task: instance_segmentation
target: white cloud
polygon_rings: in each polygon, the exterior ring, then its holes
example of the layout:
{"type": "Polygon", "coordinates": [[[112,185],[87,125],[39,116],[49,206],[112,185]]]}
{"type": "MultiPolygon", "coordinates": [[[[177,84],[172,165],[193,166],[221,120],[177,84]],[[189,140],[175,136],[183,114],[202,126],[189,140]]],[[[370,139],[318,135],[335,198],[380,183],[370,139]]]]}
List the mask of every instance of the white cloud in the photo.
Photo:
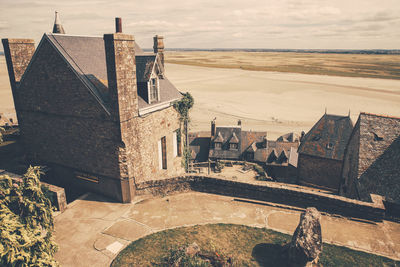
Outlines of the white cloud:
{"type": "Polygon", "coordinates": [[[53,21],[54,10],[58,10],[67,33],[75,34],[100,35],[114,30],[114,17],[119,16],[123,18],[123,31],[135,34],[135,39],[144,47],[151,47],[153,34],[164,34],[167,47],[183,47],[214,48],[219,47],[242,48],[399,48],[400,38],[398,31],[400,19],[400,6],[397,0],[263,0],[229,0],[192,0],[184,2],[177,0],[116,1],[100,0],[79,1],[75,0],[65,1],[43,0],[2,0],[2,17],[0,23],[0,37],[24,37],[35,38],[37,42],[43,33],[51,30],[53,21]]]}

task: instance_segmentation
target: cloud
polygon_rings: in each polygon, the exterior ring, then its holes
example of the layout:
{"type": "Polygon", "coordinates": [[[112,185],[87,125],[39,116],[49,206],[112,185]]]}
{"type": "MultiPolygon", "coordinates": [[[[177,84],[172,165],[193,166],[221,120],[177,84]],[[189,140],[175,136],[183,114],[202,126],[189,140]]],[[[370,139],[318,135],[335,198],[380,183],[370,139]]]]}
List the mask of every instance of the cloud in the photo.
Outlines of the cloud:
{"type": "Polygon", "coordinates": [[[54,17],[54,10],[58,10],[67,33],[91,35],[96,34],[100,35],[114,30],[114,16],[123,17],[123,26],[124,32],[135,34],[136,40],[144,47],[151,47],[153,34],[164,34],[167,47],[186,47],[209,48],[223,47],[272,48],[367,48],[372,44],[377,48],[395,48],[400,42],[397,24],[400,20],[400,7],[397,0],[285,0],[278,1],[240,0],[219,1],[211,0],[193,0],[184,2],[177,0],[164,1],[160,0],[141,0],[123,1],[93,0],[81,1],[75,0],[65,1],[43,0],[15,0],[2,3],[2,17],[0,23],[0,36],[36,38],[36,43],[44,32],[51,30],[54,17]],[[375,36],[380,36],[378,41],[375,36]]]}

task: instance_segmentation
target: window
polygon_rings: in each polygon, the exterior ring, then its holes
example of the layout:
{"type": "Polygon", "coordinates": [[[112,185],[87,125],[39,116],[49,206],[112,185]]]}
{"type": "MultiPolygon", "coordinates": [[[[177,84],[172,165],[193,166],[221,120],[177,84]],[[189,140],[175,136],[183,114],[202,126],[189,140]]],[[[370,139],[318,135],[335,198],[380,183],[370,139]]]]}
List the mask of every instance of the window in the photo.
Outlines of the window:
{"type": "Polygon", "coordinates": [[[332,150],[334,145],[332,144],[334,143],[328,143],[326,146],[327,149],[332,150]]]}
{"type": "Polygon", "coordinates": [[[238,148],[238,144],[236,143],[231,143],[230,145],[230,149],[235,150],[239,149],[238,148]]]}
{"type": "Polygon", "coordinates": [[[182,144],[181,146],[182,135],[180,129],[178,129],[177,131],[176,129],[177,137],[177,154],[179,157],[182,156],[182,148],[181,150],[182,144]]]}
{"type": "Polygon", "coordinates": [[[159,161],[159,169],[167,169],[167,162],[166,145],[166,138],[164,135],[158,142],[159,161]]]}
{"type": "Polygon", "coordinates": [[[254,152],[247,152],[246,155],[246,160],[250,161],[254,160],[254,152]]]}
{"type": "Polygon", "coordinates": [[[158,82],[157,78],[151,78],[150,83],[150,103],[157,101],[158,101],[158,82]]]}
{"type": "Polygon", "coordinates": [[[215,146],[216,149],[221,149],[222,145],[222,143],[220,142],[215,142],[214,146],[215,146]]]}
{"type": "Polygon", "coordinates": [[[173,146],[174,152],[173,150],[174,157],[179,156],[181,156],[181,138],[180,131],[179,129],[173,132],[173,146]]]}

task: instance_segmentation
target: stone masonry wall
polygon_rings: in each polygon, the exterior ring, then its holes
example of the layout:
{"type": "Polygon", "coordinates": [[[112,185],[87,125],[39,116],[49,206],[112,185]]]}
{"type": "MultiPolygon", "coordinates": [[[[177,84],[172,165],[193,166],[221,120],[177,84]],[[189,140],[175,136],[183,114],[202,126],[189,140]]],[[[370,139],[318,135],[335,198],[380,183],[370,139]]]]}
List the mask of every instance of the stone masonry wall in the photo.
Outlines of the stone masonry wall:
{"type": "MultiPolygon", "coordinates": [[[[35,51],[34,40],[28,39],[2,39],[3,46],[7,64],[8,73],[14,101],[14,105],[16,109],[19,102],[18,95],[17,87],[35,51]]],[[[17,113],[17,117],[18,121],[20,120],[18,112],[17,113]]]]}
{"type": "Polygon", "coordinates": [[[343,161],[343,164],[341,178],[340,194],[352,198],[358,198],[357,190],[355,184],[357,180],[358,171],[359,145],[359,141],[360,125],[358,120],[350,137],[348,145],[347,145],[343,161]]]}
{"type": "Polygon", "coordinates": [[[40,49],[31,63],[31,68],[26,73],[17,91],[18,97],[20,101],[16,102],[16,109],[18,114],[22,141],[30,157],[38,162],[54,167],[54,179],[72,187],[83,187],[122,201],[121,196],[121,184],[118,157],[119,153],[118,149],[121,143],[119,123],[111,119],[103,108],[90,93],[67,64],[48,42],[44,41],[40,49]],[[77,178],[77,172],[98,177],[97,182],[77,178]]]}
{"type": "Polygon", "coordinates": [[[371,203],[350,199],[344,197],[292,187],[272,182],[266,182],[262,185],[251,184],[205,176],[194,176],[188,175],[185,176],[163,180],[147,181],[137,185],[137,194],[166,195],[179,192],[196,191],[230,196],[277,203],[294,206],[302,208],[315,207],[320,211],[349,217],[377,221],[382,221],[385,215],[385,208],[382,201],[371,203]]]}
{"type": "Polygon", "coordinates": [[[104,35],[106,55],[108,84],[112,117],[119,122],[121,144],[118,147],[118,160],[122,185],[121,189],[123,202],[130,202],[134,195],[134,165],[138,164],[138,160],[135,153],[138,149],[138,144],[140,140],[138,134],[138,126],[137,122],[138,114],[138,99],[136,77],[135,53],[134,48],[135,44],[133,35],[119,33],[109,34],[104,35]]]}
{"type": "Polygon", "coordinates": [[[335,160],[322,158],[311,156],[302,153],[299,155],[298,166],[298,180],[300,184],[314,186],[330,190],[336,193],[339,189],[341,173],[342,161],[335,160]]]}
{"type": "Polygon", "coordinates": [[[384,152],[400,134],[400,119],[376,116],[360,113],[360,143],[369,144],[360,147],[359,161],[358,172],[358,178],[370,167],[377,158],[384,153],[384,152]],[[375,141],[373,133],[375,133],[379,136],[383,138],[381,141],[375,141]]]}
{"type": "Polygon", "coordinates": [[[135,183],[138,184],[155,178],[159,179],[164,179],[168,177],[180,175],[184,173],[184,169],[182,166],[182,157],[173,156],[174,147],[173,136],[173,132],[178,129],[180,124],[178,112],[171,106],[165,109],[151,113],[143,117],[139,117],[137,120],[138,126],[138,139],[142,141],[139,142],[135,157],[136,161],[131,163],[134,165],[134,171],[135,183]],[[159,168],[159,162],[158,141],[165,136],[166,138],[167,166],[166,170],[159,168]]]}
{"type": "Polygon", "coordinates": [[[360,148],[358,172],[358,181],[360,198],[368,201],[370,193],[386,196],[387,200],[400,203],[400,118],[393,118],[360,113],[360,143],[363,144],[360,148]],[[375,140],[374,132],[382,140],[375,140]]]}

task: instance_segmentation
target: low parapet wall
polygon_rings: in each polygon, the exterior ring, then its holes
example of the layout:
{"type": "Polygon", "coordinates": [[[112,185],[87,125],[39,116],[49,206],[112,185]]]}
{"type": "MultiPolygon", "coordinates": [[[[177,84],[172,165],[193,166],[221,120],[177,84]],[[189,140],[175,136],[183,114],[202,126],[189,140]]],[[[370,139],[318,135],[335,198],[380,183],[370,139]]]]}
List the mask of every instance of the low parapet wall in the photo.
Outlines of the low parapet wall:
{"type": "Polygon", "coordinates": [[[206,176],[188,175],[186,176],[146,182],[137,185],[137,194],[167,195],[178,192],[196,191],[250,199],[263,201],[283,204],[303,208],[311,207],[316,207],[319,211],[354,218],[376,221],[382,221],[385,215],[385,209],[382,200],[379,196],[375,196],[372,203],[359,201],[339,196],[285,185],[273,182],[266,182],[259,184],[246,183],[206,176]]]}

